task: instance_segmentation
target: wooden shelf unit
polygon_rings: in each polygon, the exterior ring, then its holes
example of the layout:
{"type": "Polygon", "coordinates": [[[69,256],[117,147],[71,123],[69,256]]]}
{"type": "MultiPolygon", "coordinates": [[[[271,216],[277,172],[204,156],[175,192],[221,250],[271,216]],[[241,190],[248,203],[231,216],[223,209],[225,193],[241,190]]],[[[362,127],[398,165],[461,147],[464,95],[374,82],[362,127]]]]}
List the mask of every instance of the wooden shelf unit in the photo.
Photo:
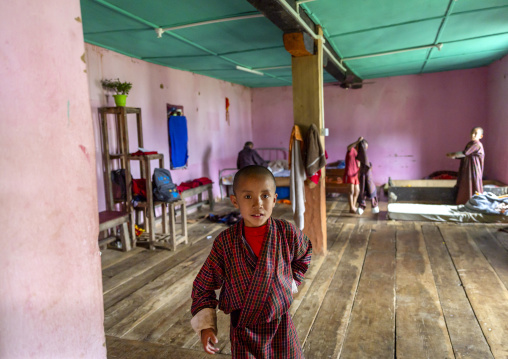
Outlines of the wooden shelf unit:
{"type": "Polygon", "coordinates": [[[143,141],[141,109],[128,107],[104,107],[99,109],[100,118],[102,126],[102,133],[104,157],[105,184],[107,208],[111,211],[115,210],[115,205],[119,203],[123,205],[125,212],[129,214],[130,220],[130,231],[133,247],[136,247],[137,239],[135,233],[135,209],[143,210],[145,233],[140,237],[140,241],[149,243],[149,249],[154,249],[154,243],[163,241],[168,243],[174,251],[178,243],[187,243],[187,230],[185,201],[181,200],[176,203],[155,202],[153,196],[151,161],[157,160],[159,168],[164,168],[164,159],[163,154],[139,155],[131,155],[129,149],[129,140],[127,114],[136,114],[138,148],[144,148],[143,141]],[[131,161],[138,161],[140,177],[146,180],[146,201],[140,202],[134,208],[132,192],[131,161]],[[114,160],[120,160],[120,168],[125,169],[126,194],[125,200],[113,198],[112,182],[111,178],[112,164],[114,160]],[[107,115],[114,115],[116,120],[117,142],[118,153],[110,153],[108,123],[107,115]],[[155,234],[155,218],[154,207],[160,205],[162,210],[162,234],[155,234]],[[182,214],[182,235],[176,235],[176,213],[175,206],[179,206],[182,214]],[[170,216],[168,224],[167,207],[169,207],[170,216]]]}
{"type": "MultiPolygon", "coordinates": [[[[100,121],[102,128],[103,154],[103,159],[106,199],[107,209],[111,211],[115,210],[115,204],[125,202],[123,201],[115,201],[113,197],[111,174],[113,168],[112,164],[112,160],[120,160],[120,168],[126,169],[127,165],[127,157],[129,154],[129,139],[127,119],[129,114],[136,114],[137,133],[138,147],[143,148],[143,140],[141,108],[125,107],[101,107],[99,110],[100,121]],[[117,147],[119,152],[115,153],[110,153],[108,123],[108,115],[115,115],[117,136],[116,137],[117,147]]],[[[142,162],[140,162],[140,173],[144,172],[142,166],[142,162]]],[[[128,190],[130,182],[126,181],[128,190]]],[[[129,209],[125,208],[126,212],[129,209]]]]}

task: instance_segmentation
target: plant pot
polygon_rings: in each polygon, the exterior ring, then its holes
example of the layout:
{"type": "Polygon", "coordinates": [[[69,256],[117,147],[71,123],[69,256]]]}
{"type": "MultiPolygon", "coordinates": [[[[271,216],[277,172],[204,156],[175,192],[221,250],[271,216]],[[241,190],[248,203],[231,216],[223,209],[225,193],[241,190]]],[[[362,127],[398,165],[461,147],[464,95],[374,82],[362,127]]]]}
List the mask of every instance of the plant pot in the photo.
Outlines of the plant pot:
{"type": "Polygon", "coordinates": [[[119,107],[125,107],[126,105],[126,101],[127,95],[117,94],[118,95],[113,95],[115,102],[116,106],[119,107]]]}

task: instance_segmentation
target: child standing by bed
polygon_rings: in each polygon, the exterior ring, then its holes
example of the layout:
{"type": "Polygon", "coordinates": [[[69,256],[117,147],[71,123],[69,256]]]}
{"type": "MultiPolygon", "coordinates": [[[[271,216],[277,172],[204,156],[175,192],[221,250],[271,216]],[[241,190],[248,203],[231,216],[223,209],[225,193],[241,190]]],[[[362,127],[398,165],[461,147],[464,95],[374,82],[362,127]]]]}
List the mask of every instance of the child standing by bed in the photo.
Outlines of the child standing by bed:
{"type": "Polygon", "coordinates": [[[480,141],[483,137],[483,129],[480,127],[474,127],[471,132],[471,140],[467,144],[464,151],[447,153],[447,156],[451,158],[461,159],[458,173],[457,184],[457,191],[456,204],[465,204],[476,192],[483,193],[483,184],[482,180],[485,154],[482,143],[480,141]]]}
{"type": "Polygon", "coordinates": [[[216,307],[230,315],[231,321],[230,329],[231,347],[233,358],[303,358],[301,347],[289,311],[293,298],[292,294],[303,279],[310,263],[312,248],[309,239],[293,225],[286,221],[272,218],[271,215],[277,198],[275,180],[271,172],[262,166],[249,166],[239,170],[235,176],[233,187],[234,194],[230,196],[233,205],[240,210],[243,220],[223,231],[215,240],[210,253],[193,284],[191,312],[193,316],[191,324],[200,337],[204,350],[211,355],[219,350],[215,347],[217,340],[216,307]],[[222,290],[217,301],[215,292],[218,288],[222,290]]]}
{"type": "Polygon", "coordinates": [[[356,202],[358,198],[360,189],[359,188],[359,180],[358,176],[359,170],[359,164],[357,160],[357,155],[358,155],[356,147],[363,139],[361,136],[357,141],[347,146],[347,151],[345,161],[345,169],[343,178],[343,182],[350,185],[349,192],[349,201],[350,213],[356,213],[357,211],[356,202]]]}
{"type": "Polygon", "coordinates": [[[358,154],[357,158],[360,163],[359,176],[359,187],[358,206],[357,213],[361,215],[364,211],[366,207],[366,199],[370,199],[372,206],[372,213],[379,213],[378,201],[377,196],[377,192],[375,184],[372,178],[372,164],[369,160],[367,154],[368,145],[367,141],[364,139],[358,143],[358,154]]]}

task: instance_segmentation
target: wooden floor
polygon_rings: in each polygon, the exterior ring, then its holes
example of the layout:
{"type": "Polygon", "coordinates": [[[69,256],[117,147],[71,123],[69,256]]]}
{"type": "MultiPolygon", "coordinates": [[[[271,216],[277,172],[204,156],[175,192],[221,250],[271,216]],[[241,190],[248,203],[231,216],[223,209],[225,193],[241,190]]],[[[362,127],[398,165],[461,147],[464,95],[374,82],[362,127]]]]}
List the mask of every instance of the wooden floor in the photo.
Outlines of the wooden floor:
{"type": "MultiPolygon", "coordinates": [[[[508,233],[500,231],[501,225],[463,225],[426,222],[398,222],[386,220],[386,202],[380,205],[382,212],[378,215],[371,214],[369,209],[360,217],[347,213],[345,198],[328,199],[328,256],[314,256],[306,279],[296,295],[290,310],[307,358],[508,358],[508,233]]],[[[152,251],[141,248],[125,253],[109,249],[102,252],[105,318],[104,323],[107,339],[108,358],[204,358],[209,356],[203,352],[199,340],[190,327],[190,294],[193,280],[209,252],[214,237],[226,227],[203,218],[206,208],[189,216],[189,231],[191,243],[173,252],[163,249],[152,251]]],[[[228,316],[218,313],[220,354],[216,358],[231,358],[228,316]]],[[[289,205],[276,205],[274,217],[292,219],[289,205]]],[[[232,209],[227,202],[217,204],[215,213],[223,213],[232,209]]]]}

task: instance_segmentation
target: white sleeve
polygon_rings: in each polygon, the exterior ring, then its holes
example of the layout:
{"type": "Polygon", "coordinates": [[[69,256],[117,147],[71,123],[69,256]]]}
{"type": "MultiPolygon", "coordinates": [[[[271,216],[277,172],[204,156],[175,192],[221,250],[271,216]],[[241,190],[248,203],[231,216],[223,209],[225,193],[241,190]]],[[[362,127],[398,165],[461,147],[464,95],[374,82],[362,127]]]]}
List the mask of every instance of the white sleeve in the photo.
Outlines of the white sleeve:
{"type": "Polygon", "coordinates": [[[293,278],[292,285],[292,293],[298,293],[298,288],[296,283],[294,279],[293,278]]]}
{"type": "Polygon", "coordinates": [[[201,330],[212,328],[217,335],[217,319],[216,310],[211,308],[204,308],[197,313],[191,320],[191,325],[192,327],[199,337],[201,337],[201,330]]]}

